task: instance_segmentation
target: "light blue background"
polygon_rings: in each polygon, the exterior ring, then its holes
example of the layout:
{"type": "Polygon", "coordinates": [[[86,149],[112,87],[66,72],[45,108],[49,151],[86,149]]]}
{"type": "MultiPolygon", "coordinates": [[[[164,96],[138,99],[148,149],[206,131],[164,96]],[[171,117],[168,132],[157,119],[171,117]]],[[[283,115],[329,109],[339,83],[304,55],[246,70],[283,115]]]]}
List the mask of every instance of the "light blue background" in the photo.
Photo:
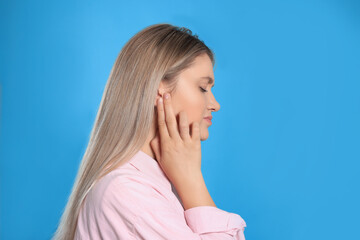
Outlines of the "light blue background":
{"type": "Polygon", "coordinates": [[[241,215],[246,222],[245,237],[250,240],[359,239],[360,126],[360,1],[331,0],[277,1],[126,1],[2,1],[0,5],[1,46],[0,51],[1,106],[0,201],[0,239],[49,239],[55,230],[73,183],[80,161],[85,150],[104,87],[118,53],[126,42],[136,33],[149,25],[157,23],[168,23],[188,27],[216,53],[215,86],[213,91],[222,109],[215,113],[208,140],[202,143],[202,158],[203,173],[210,193],[219,208],[241,215]]]}

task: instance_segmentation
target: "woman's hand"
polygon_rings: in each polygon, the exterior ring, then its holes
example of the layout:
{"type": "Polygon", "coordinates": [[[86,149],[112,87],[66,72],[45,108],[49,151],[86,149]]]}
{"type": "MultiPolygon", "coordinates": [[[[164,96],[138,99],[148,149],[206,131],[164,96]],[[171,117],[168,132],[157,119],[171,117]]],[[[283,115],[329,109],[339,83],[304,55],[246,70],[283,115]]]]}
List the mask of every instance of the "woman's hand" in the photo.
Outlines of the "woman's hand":
{"type": "Polygon", "coordinates": [[[168,98],[163,101],[158,101],[157,105],[158,117],[158,132],[154,139],[151,140],[150,144],[155,153],[158,162],[170,181],[175,187],[178,194],[183,204],[184,210],[199,206],[216,206],[208,191],[201,172],[201,152],[200,131],[198,122],[193,122],[190,137],[189,128],[186,112],[179,112],[179,131],[176,118],[171,107],[170,93],[168,98]]]}
{"type": "Polygon", "coordinates": [[[179,113],[179,129],[176,118],[173,112],[170,94],[169,95],[169,99],[164,99],[160,98],[157,103],[157,110],[158,130],[155,138],[151,140],[150,144],[155,153],[157,161],[170,181],[173,183],[176,189],[185,184],[192,184],[203,180],[201,170],[201,152],[200,131],[198,122],[193,122],[191,130],[191,136],[189,130],[189,125],[186,112],[183,111],[179,113]]]}

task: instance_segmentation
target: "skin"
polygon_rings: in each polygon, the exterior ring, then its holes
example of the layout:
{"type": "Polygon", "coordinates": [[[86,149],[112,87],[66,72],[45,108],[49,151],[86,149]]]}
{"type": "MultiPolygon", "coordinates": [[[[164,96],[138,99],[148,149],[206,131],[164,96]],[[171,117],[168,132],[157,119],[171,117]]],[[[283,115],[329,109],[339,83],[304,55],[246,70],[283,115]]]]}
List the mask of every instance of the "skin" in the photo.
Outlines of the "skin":
{"type": "MultiPolygon", "coordinates": [[[[211,88],[215,83],[209,84],[209,79],[201,77],[209,77],[214,78],[212,63],[207,54],[202,54],[196,58],[194,64],[179,75],[179,79],[177,85],[177,90],[171,96],[171,104],[174,114],[179,122],[179,114],[182,110],[186,112],[189,125],[191,125],[194,121],[199,123],[200,136],[200,140],[203,141],[207,139],[209,135],[208,128],[210,125],[204,118],[219,110],[221,105],[216,100],[211,90],[211,88]],[[203,93],[200,87],[208,91],[203,93]]],[[[146,141],[141,150],[156,160],[156,156],[150,144],[151,140],[155,137],[157,125],[157,115],[154,114],[153,124],[146,141]]],[[[154,105],[157,106],[159,97],[162,97],[165,92],[169,92],[167,86],[162,82],[161,82],[158,89],[158,94],[154,101],[154,105]]]]}

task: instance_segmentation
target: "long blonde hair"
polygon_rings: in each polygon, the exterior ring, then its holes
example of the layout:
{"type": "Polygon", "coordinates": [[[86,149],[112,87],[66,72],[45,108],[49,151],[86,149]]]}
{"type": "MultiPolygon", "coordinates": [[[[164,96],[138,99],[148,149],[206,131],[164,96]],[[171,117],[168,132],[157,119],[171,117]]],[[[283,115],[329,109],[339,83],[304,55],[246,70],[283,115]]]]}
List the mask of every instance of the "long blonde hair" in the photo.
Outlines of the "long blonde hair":
{"type": "Polygon", "coordinates": [[[164,81],[170,89],[170,93],[175,91],[179,74],[185,69],[190,67],[196,57],[202,54],[208,54],[214,67],[215,61],[213,52],[190,30],[184,27],[178,27],[168,24],[155,24],[145,28],[133,36],[124,46],[120,52],[111,70],[110,75],[107,81],[91,134],[89,142],[81,162],[69,199],[52,240],[74,239],[78,216],[83,201],[90,190],[99,179],[116,168],[124,164],[142,148],[147,138],[152,125],[152,121],[155,113],[154,104],[160,81],[164,81]]]}

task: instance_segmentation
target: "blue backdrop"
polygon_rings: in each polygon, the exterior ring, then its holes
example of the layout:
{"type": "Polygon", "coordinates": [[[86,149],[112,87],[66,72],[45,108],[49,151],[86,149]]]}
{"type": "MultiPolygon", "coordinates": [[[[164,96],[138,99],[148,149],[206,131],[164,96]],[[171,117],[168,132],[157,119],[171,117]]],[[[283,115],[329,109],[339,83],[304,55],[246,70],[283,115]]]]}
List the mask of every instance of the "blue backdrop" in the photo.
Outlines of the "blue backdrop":
{"type": "Polygon", "coordinates": [[[360,128],[360,2],[343,0],[261,1],[145,1],[9,1],[1,0],[0,7],[1,44],[0,50],[1,110],[0,147],[0,239],[49,239],[55,230],[71,189],[81,159],[87,145],[92,126],[110,70],[121,48],[134,34],[151,24],[168,23],[188,27],[215,52],[217,62],[215,69],[216,86],[213,91],[222,108],[214,116],[208,140],[202,142],[203,172],[210,194],[219,208],[241,215],[246,222],[245,237],[250,240],[352,239],[359,238],[360,128]]]}

